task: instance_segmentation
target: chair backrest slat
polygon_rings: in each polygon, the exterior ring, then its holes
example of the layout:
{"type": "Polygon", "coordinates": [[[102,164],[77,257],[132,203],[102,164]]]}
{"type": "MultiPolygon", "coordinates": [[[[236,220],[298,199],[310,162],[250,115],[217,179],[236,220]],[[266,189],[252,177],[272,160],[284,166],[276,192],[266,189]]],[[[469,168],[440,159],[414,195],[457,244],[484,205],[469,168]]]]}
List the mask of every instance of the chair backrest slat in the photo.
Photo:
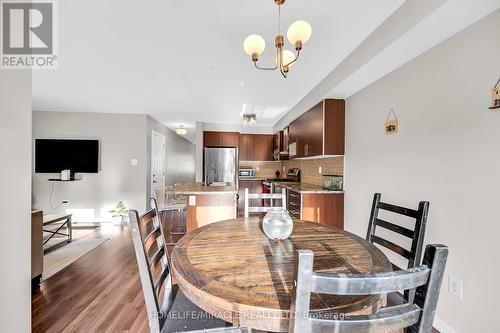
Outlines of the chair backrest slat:
{"type": "Polygon", "coordinates": [[[374,235],[372,235],[371,238],[372,243],[377,243],[387,248],[403,257],[407,259],[409,259],[411,255],[410,251],[409,251],[404,248],[389,241],[374,235]]]}
{"type": "Polygon", "coordinates": [[[379,208],[388,211],[413,218],[417,218],[419,213],[415,210],[387,203],[381,202],[379,204],[379,208]]]}
{"type": "Polygon", "coordinates": [[[431,331],[443,276],[448,254],[448,248],[443,245],[430,245],[426,248],[423,265],[416,268],[395,272],[360,274],[333,274],[317,273],[313,272],[314,253],[309,250],[298,250],[295,265],[294,289],[291,308],[292,313],[289,324],[290,333],[357,332],[387,332],[407,328],[406,332],[415,333],[427,333],[431,331]],[[386,307],[370,315],[358,315],[340,319],[333,316],[327,319],[323,316],[319,319],[314,317],[314,313],[309,311],[311,293],[343,295],[379,295],[398,290],[407,290],[416,289],[415,301],[407,302],[401,305],[386,307]]]}
{"type": "Polygon", "coordinates": [[[155,268],[160,260],[165,256],[165,247],[163,244],[151,258],[150,261],[150,266],[153,268],[155,268]]]}
{"type": "Polygon", "coordinates": [[[282,209],[287,210],[286,199],[286,189],[283,188],[281,193],[249,193],[249,189],[245,187],[244,210],[244,217],[247,218],[249,217],[249,213],[253,212],[254,213],[264,213],[276,208],[272,206],[262,206],[258,207],[254,206],[250,206],[250,199],[262,199],[281,200],[282,206],[281,204],[282,209]]]}
{"type": "Polygon", "coordinates": [[[414,231],[409,229],[378,218],[377,219],[376,217],[375,222],[376,225],[392,231],[409,238],[413,238],[414,232],[414,231]]]}
{"type": "Polygon", "coordinates": [[[155,227],[144,239],[144,246],[146,253],[149,253],[149,251],[153,245],[157,242],[161,235],[161,231],[159,226],[157,227],[155,227]]]}
{"type": "Polygon", "coordinates": [[[321,273],[313,273],[312,278],[311,292],[341,295],[362,295],[380,293],[386,293],[416,288],[426,283],[430,272],[429,268],[424,265],[419,267],[402,271],[382,273],[358,274],[336,274],[336,275],[321,273]]]}

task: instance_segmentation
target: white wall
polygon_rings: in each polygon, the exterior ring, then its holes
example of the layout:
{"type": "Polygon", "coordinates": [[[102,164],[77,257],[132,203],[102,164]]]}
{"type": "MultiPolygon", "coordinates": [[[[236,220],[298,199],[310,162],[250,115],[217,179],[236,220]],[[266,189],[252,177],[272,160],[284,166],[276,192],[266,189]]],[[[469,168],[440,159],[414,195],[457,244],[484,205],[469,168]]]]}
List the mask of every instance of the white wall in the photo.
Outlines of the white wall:
{"type": "Polygon", "coordinates": [[[0,154],[2,158],[0,165],[0,208],[2,215],[0,222],[0,265],[1,269],[0,282],[0,332],[31,332],[31,326],[31,231],[31,171],[30,167],[31,157],[31,71],[9,70],[0,70],[0,154]]]}
{"type": "Polygon", "coordinates": [[[49,205],[49,199],[52,183],[48,182],[47,178],[53,178],[53,174],[33,174],[33,206],[46,212],[64,211],[69,208],[78,210],[74,216],[76,222],[106,222],[110,220],[109,210],[113,208],[119,201],[123,201],[128,207],[143,211],[146,207],[146,172],[147,168],[146,135],[146,115],[122,114],[59,112],[33,112],[33,139],[40,138],[87,138],[100,140],[100,171],[96,174],[82,174],[83,181],[55,183],[53,198],[53,205],[59,207],[55,209],[49,205]],[[78,217],[82,212],[91,214],[94,218],[78,217]],[[131,159],[138,159],[138,166],[131,165],[131,159]],[[61,200],[69,200],[69,204],[60,206],[61,200]]]}
{"type": "Polygon", "coordinates": [[[431,203],[425,243],[442,243],[449,246],[450,253],[435,324],[443,332],[500,332],[500,321],[497,316],[499,266],[496,247],[500,233],[499,193],[500,185],[500,111],[490,111],[491,89],[500,74],[500,43],[497,38],[500,27],[500,11],[497,11],[348,99],[346,109],[346,216],[345,221],[346,229],[364,237],[366,231],[373,193],[382,192],[383,200],[415,207],[420,200],[427,200],[431,203]],[[384,125],[389,107],[394,107],[400,121],[400,131],[395,135],[384,135],[384,125]],[[463,280],[464,292],[463,301],[447,292],[447,279],[450,274],[463,280]]]}

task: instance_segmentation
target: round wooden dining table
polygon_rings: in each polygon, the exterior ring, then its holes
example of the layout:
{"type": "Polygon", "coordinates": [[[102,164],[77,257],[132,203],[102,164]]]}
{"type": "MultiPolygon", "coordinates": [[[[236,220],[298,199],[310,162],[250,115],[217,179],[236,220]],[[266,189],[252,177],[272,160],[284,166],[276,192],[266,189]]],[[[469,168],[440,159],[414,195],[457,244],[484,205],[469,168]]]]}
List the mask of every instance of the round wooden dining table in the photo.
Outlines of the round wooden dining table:
{"type": "MultiPolygon", "coordinates": [[[[298,249],[309,249],[314,251],[314,271],[330,273],[363,273],[386,272],[392,270],[390,262],[380,250],[365,240],[351,233],[329,226],[295,219],[293,233],[287,240],[277,241],[267,238],[261,229],[261,219],[257,218],[228,220],[209,224],[191,231],[180,240],[173,249],[171,260],[172,271],[180,289],[188,299],[205,311],[234,324],[260,330],[275,332],[287,332],[293,286],[295,253],[298,249]]],[[[347,314],[370,314],[374,306],[380,306],[384,301],[384,295],[356,296],[347,296],[311,294],[311,311],[324,312],[341,316],[347,314]]]]}

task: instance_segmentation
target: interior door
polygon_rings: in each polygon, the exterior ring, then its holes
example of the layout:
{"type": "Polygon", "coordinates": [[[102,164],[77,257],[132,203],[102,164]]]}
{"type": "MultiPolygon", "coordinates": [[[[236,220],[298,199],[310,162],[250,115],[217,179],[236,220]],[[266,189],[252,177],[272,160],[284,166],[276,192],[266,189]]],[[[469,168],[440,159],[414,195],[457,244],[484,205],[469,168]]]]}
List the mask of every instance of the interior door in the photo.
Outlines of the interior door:
{"type": "Polygon", "coordinates": [[[151,158],[151,190],[153,195],[155,189],[161,189],[165,187],[166,160],[165,144],[165,136],[157,132],[152,131],[151,158]]]}

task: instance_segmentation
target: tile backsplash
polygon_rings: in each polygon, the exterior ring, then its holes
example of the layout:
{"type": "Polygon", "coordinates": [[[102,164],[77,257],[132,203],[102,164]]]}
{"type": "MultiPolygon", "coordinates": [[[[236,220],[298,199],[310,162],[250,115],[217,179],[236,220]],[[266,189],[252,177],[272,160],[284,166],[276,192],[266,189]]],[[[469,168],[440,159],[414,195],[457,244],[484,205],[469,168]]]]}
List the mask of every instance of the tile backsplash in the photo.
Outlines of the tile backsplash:
{"type": "Polygon", "coordinates": [[[275,162],[271,161],[266,162],[254,161],[240,161],[239,168],[250,168],[255,170],[255,177],[270,178],[275,178],[275,174],[277,170],[281,170],[281,163],[278,161],[275,162]]]}
{"type": "Polygon", "coordinates": [[[313,159],[308,159],[298,160],[296,159],[282,162],[282,169],[284,165],[287,170],[291,168],[297,168],[301,170],[301,182],[311,184],[318,185],[322,185],[322,175],[344,175],[344,156],[336,156],[332,157],[313,159]],[[319,171],[320,166],[322,170],[321,175],[319,171]]]}
{"type": "Polygon", "coordinates": [[[344,156],[336,156],[334,157],[312,159],[296,159],[288,161],[274,162],[247,162],[249,161],[240,162],[240,168],[253,168],[256,172],[256,177],[274,178],[276,170],[280,170],[284,178],[287,170],[291,168],[299,168],[301,171],[301,182],[316,185],[322,185],[322,175],[344,175],[344,156]],[[321,174],[319,172],[319,167],[323,168],[321,174]]]}

